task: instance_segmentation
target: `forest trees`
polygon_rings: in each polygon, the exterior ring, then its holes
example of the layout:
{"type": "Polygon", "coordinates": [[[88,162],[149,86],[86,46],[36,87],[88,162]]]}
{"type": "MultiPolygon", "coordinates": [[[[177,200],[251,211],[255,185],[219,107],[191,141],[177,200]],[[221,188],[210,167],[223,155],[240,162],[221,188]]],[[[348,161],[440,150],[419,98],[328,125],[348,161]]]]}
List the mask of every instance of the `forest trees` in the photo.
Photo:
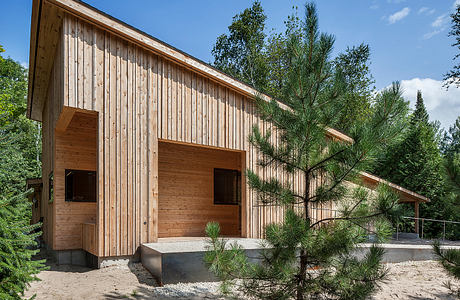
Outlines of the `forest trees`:
{"type": "Polygon", "coordinates": [[[25,181],[27,177],[37,177],[40,173],[41,140],[40,135],[40,127],[34,122],[26,118],[27,71],[18,63],[9,58],[5,59],[0,56],[0,162],[0,222],[0,299],[21,299],[21,295],[29,282],[36,279],[35,275],[43,268],[43,261],[32,261],[32,256],[38,252],[35,239],[40,233],[36,232],[40,224],[30,225],[31,211],[31,204],[26,197],[25,190],[25,181]]]}
{"type": "Polygon", "coordinates": [[[261,178],[252,170],[247,171],[248,185],[256,192],[259,203],[284,207],[286,211],[284,221],[280,224],[270,224],[265,229],[266,244],[262,253],[260,263],[252,263],[237,244],[232,245],[232,250],[226,251],[226,241],[219,238],[219,225],[214,223],[207,224],[207,233],[210,238],[210,250],[205,257],[210,267],[223,281],[224,292],[233,284],[247,295],[263,299],[305,299],[313,297],[317,299],[364,299],[374,291],[376,283],[384,277],[386,271],[380,263],[383,253],[382,249],[374,245],[361,260],[351,254],[358,243],[365,238],[367,225],[372,222],[378,240],[390,232],[388,218],[398,214],[398,197],[387,186],[380,186],[374,195],[362,187],[350,188],[346,182],[358,181],[360,171],[368,169],[377,154],[401,131],[400,127],[407,105],[402,98],[399,85],[395,84],[382,92],[373,106],[368,118],[356,122],[349,127],[349,134],[353,142],[345,142],[329,138],[326,126],[336,127],[345,113],[343,101],[350,89],[350,82],[342,71],[335,71],[335,61],[330,57],[334,41],[333,36],[319,32],[315,4],[306,4],[306,19],[302,23],[304,35],[290,34],[287,44],[290,66],[287,71],[280,101],[256,99],[260,117],[271,126],[264,131],[254,126],[250,141],[259,153],[259,165],[263,168],[274,168],[302,178],[304,188],[297,190],[289,180],[283,182],[273,178],[261,178]],[[310,214],[310,205],[333,202],[339,213],[336,217],[315,221],[310,214]],[[320,185],[313,184],[320,174],[327,179],[320,185]],[[271,135],[277,136],[277,143],[271,142],[271,135]],[[233,282],[236,277],[243,280],[233,282]]]}
{"type": "MultiPolygon", "coordinates": [[[[254,1],[251,7],[246,9],[241,13],[234,16],[232,23],[228,28],[229,32],[218,37],[212,51],[214,58],[213,66],[256,88],[260,91],[268,94],[282,101],[283,95],[282,90],[291,65],[291,57],[288,47],[290,37],[294,35],[300,38],[305,36],[303,20],[298,17],[296,10],[286,19],[284,32],[273,32],[267,37],[265,31],[265,23],[267,18],[259,1],[254,1]]],[[[337,122],[336,129],[348,132],[354,121],[365,119],[369,114],[375,89],[373,85],[374,81],[369,69],[370,63],[370,49],[368,45],[362,44],[357,46],[347,48],[345,52],[341,53],[333,60],[330,71],[336,73],[341,72],[346,81],[347,95],[341,99],[344,109],[348,110],[348,114],[343,114],[341,122],[337,122]]]]}

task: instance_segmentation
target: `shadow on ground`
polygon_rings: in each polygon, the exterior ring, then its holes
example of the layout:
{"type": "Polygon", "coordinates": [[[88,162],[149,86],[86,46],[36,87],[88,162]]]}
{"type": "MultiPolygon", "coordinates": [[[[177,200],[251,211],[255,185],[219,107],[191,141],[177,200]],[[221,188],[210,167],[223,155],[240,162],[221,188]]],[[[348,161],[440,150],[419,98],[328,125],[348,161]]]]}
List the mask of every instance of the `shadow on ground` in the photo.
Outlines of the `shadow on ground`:
{"type": "Polygon", "coordinates": [[[40,248],[40,251],[31,259],[36,260],[46,260],[45,264],[50,271],[65,272],[76,272],[81,273],[88,272],[94,269],[92,269],[92,268],[80,266],[63,264],[57,264],[57,263],[54,257],[44,248],[40,248]]]}
{"type": "Polygon", "coordinates": [[[185,289],[179,289],[175,287],[158,287],[154,289],[153,288],[138,287],[129,295],[124,294],[117,292],[112,292],[104,295],[105,299],[164,299],[188,299],[192,300],[205,299],[222,299],[208,292],[210,291],[205,287],[198,287],[194,286],[192,287],[187,287],[185,291],[185,289]]]}

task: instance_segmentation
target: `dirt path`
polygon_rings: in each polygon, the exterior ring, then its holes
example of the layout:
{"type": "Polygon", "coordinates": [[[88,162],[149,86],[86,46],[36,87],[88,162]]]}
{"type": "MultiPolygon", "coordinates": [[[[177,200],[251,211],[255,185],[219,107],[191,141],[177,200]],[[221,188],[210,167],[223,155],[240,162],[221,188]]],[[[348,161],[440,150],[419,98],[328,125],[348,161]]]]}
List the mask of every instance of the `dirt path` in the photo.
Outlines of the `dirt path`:
{"type": "MultiPolygon", "coordinates": [[[[50,263],[51,270],[41,272],[39,276],[43,281],[34,282],[26,293],[27,298],[36,293],[38,299],[219,299],[217,290],[218,283],[177,284],[159,288],[149,273],[139,264],[133,264],[129,266],[117,266],[96,270],[80,267],[62,265],[60,266],[50,263]]],[[[407,262],[395,264],[388,264],[389,272],[388,280],[381,285],[381,290],[371,299],[375,300],[392,299],[456,299],[449,295],[449,291],[442,284],[449,279],[435,261],[427,261],[425,262],[407,262]]]]}

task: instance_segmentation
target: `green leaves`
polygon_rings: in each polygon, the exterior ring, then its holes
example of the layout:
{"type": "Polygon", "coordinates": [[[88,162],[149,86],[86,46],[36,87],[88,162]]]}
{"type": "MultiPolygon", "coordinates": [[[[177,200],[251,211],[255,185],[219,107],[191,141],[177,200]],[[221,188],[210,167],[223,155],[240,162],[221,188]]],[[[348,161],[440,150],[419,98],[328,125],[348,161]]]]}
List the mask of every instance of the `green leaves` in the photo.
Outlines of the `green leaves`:
{"type": "MultiPolygon", "coordinates": [[[[27,80],[26,69],[16,62],[9,58],[0,58],[0,159],[1,163],[0,168],[0,299],[19,299],[30,281],[37,280],[36,275],[43,267],[43,261],[32,260],[32,256],[38,252],[35,239],[41,234],[38,230],[41,224],[30,225],[31,205],[24,192],[26,177],[39,177],[41,169],[40,157],[41,153],[41,132],[38,124],[26,118],[25,114],[26,108],[27,80]]],[[[0,53],[4,49],[0,47],[0,53]]]]}
{"type": "MultiPolygon", "coordinates": [[[[258,152],[258,169],[247,171],[248,186],[257,194],[257,206],[272,205],[284,213],[283,222],[266,225],[264,247],[256,263],[245,259],[244,251],[237,245],[228,246],[226,241],[218,238],[219,230],[217,224],[209,224],[207,230],[210,241],[210,251],[206,259],[214,273],[224,281],[224,289],[228,292],[229,283],[247,295],[263,299],[315,298],[320,299],[366,299],[386,273],[379,263],[384,251],[375,246],[361,259],[356,256],[356,245],[368,239],[369,233],[374,233],[378,242],[391,235],[391,218],[397,220],[398,196],[388,187],[380,187],[375,193],[363,188],[352,189],[353,183],[358,180],[361,171],[368,170],[381,150],[389,145],[402,130],[402,120],[408,105],[402,98],[399,83],[381,92],[372,106],[369,101],[371,80],[367,69],[368,47],[363,45],[350,50],[336,61],[331,58],[335,37],[319,32],[315,5],[307,2],[305,20],[299,22],[289,18],[289,31],[271,41],[278,43],[273,48],[279,57],[270,57],[281,64],[275,71],[283,77],[276,81],[279,100],[266,101],[260,97],[255,97],[259,116],[264,123],[261,127],[255,126],[248,141],[258,152]],[[344,107],[353,95],[361,95],[360,104],[367,110],[366,117],[357,118],[344,107]],[[350,121],[346,127],[354,141],[341,141],[332,136],[328,127],[335,127],[345,120],[350,121]],[[313,213],[324,205],[332,210],[328,217],[313,213]],[[265,174],[284,174],[270,176],[265,174]]],[[[231,27],[244,31],[238,24],[251,9],[236,17],[231,27]]],[[[244,65],[234,64],[239,68],[244,65]]]]}
{"type": "Polygon", "coordinates": [[[31,257],[38,252],[35,238],[39,236],[41,232],[31,233],[39,228],[41,224],[29,225],[29,212],[31,203],[26,199],[26,193],[22,193],[18,195],[6,197],[0,196],[0,299],[20,299],[23,292],[29,282],[34,280],[38,280],[35,275],[39,272],[44,269],[43,260],[31,260],[31,257]]]}

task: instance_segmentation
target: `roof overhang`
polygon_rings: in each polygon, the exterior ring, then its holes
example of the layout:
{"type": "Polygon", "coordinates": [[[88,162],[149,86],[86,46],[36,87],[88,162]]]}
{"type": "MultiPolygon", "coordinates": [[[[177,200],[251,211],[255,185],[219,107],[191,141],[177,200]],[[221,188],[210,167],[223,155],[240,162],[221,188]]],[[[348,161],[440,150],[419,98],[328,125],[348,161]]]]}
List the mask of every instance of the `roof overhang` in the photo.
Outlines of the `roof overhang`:
{"type": "Polygon", "coordinates": [[[373,175],[366,172],[361,172],[360,175],[363,185],[367,186],[374,189],[380,184],[384,184],[389,186],[400,195],[400,203],[421,202],[427,202],[431,201],[428,198],[397,185],[373,175]]]}
{"type": "Polygon", "coordinates": [[[59,41],[59,35],[62,23],[62,12],[59,8],[45,0],[33,0],[32,11],[30,37],[29,67],[28,82],[27,117],[41,122],[43,106],[47,95],[50,76],[53,65],[57,44],[59,41]]]}
{"type": "MultiPolygon", "coordinates": [[[[41,120],[41,113],[47,87],[39,87],[34,83],[48,82],[51,69],[49,63],[52,59],[41,59],[54,55],[63,12],[73,15],[124,39],[177,63],[182,66],[209,78],[250,98],[256,95],[267,101],[273,99],[268,95],[264,94],[245,83],[228,75],[208,64],[170,45],[83,2],[78,0],[34,0],[33,4],[31,28],[31,45],[29,65],[29,82],[28,117],[37,120],[41,120]],[[50,46],[43,42],[46,37],[55,43],[50,46]],[[48,33],[55,38],[47,37],[48,33]],[[46,34],[40,34],[43,30],[46,34]],[[44,17],[45,13],[49,17],[44,17]]],[[[365,185],[375,188],[380,183],[387,184],[401,195],[401,202],[428,202],[429,199],[371,174],[362,172],[361,176],[365,185]]],[[[326,128],[328,135],[333,138],[347,142],[354,143],[352,138],[332,128],[326,128]]],[[[278,102],[281,108],[289,109],[285,104],[278,102]]]]}

